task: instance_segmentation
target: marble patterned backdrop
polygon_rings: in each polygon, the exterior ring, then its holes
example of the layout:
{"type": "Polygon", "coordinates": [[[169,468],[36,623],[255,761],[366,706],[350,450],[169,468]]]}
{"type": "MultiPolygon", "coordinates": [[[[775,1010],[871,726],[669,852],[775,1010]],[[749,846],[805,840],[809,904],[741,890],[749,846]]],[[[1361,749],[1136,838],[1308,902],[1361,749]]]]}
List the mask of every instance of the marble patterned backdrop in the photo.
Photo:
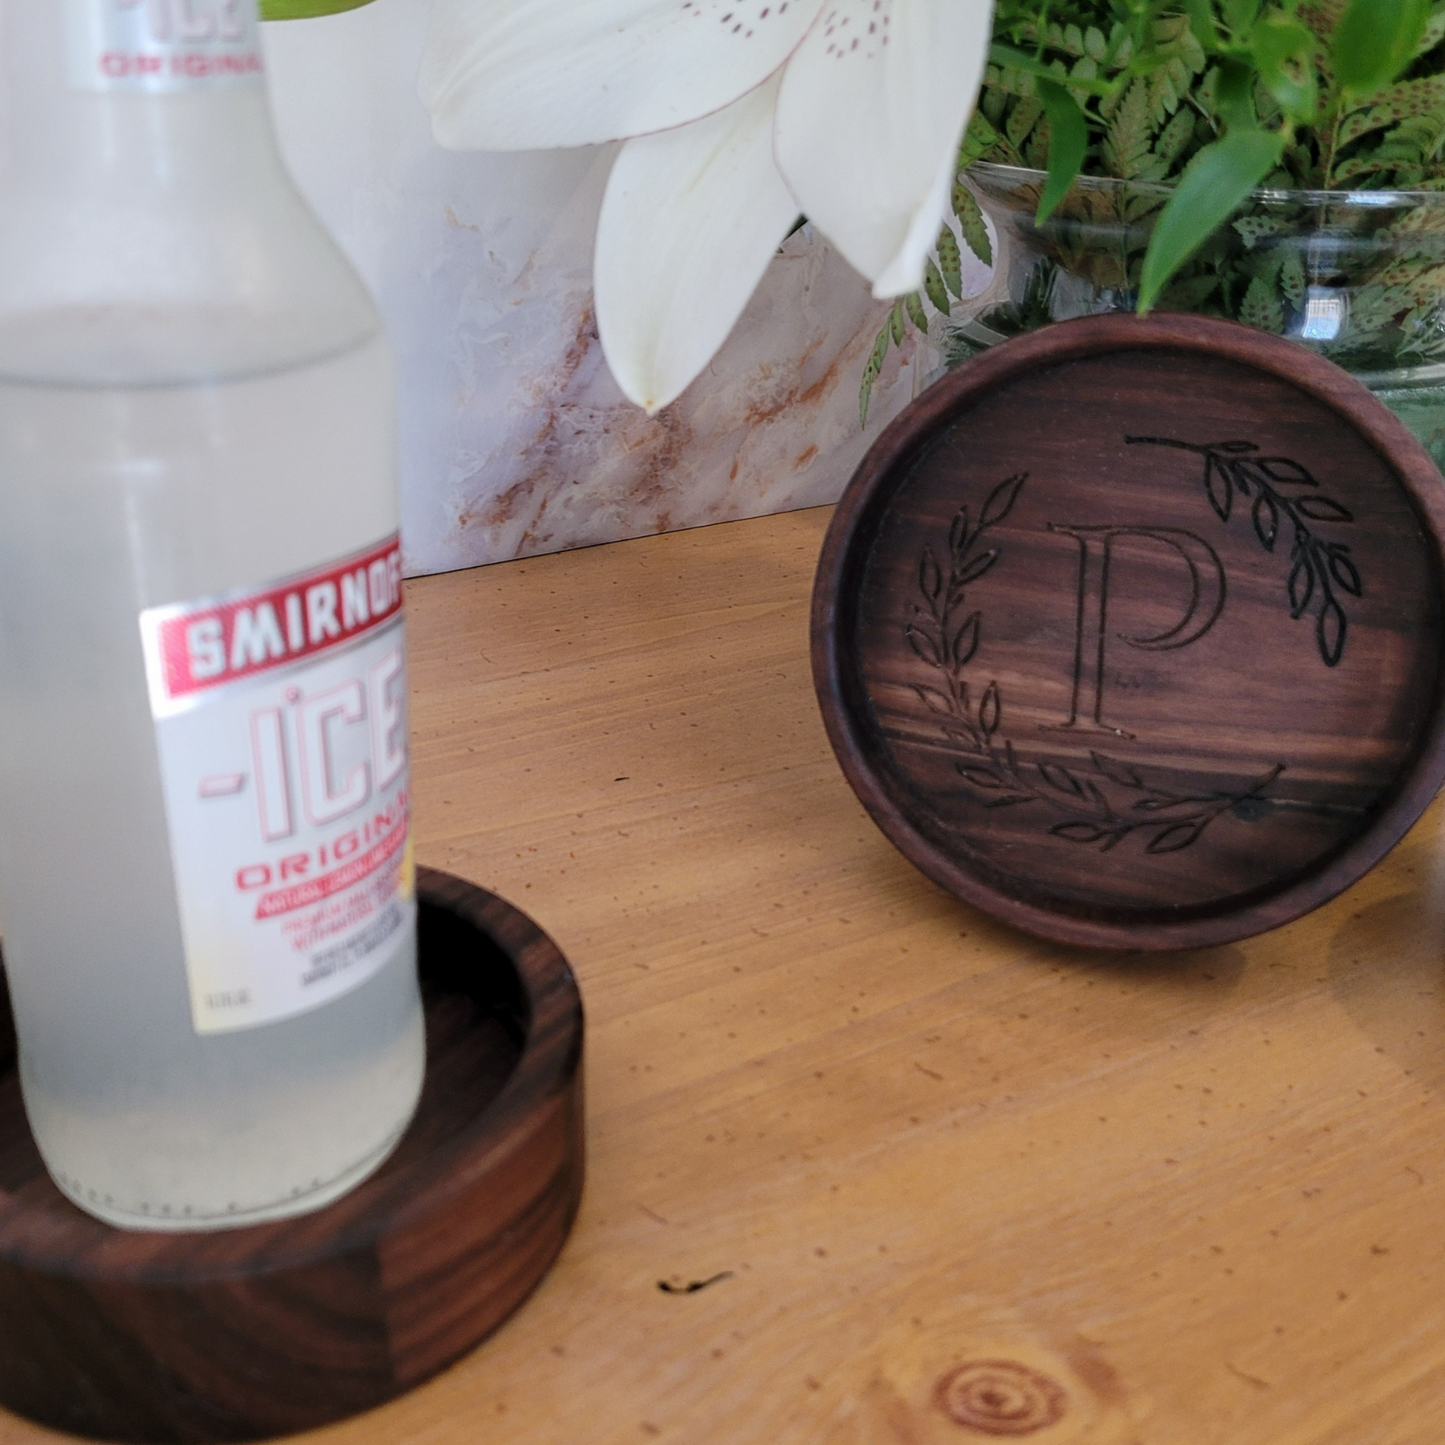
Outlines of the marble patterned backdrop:
{"type": "Polygon", "coordinates": [[[611,150],[514,155],[454,154],[435,146],[414,83],[425,30],[427,0],[378,0],[348,14],[263,27],[282,148],[299,183],[378,297],[399,362],[404,549],[409,573],[416,575],[834,501],[872,439],[913,393],[910,365],[895,352],[876,388],[866,431],[859,426],[857,399],[862,368],[887,310],[823,240],[804,229],[785,244],[735,331],[711,367],[676,403],[651,420],[624,399],[607,370],[597,338],[590,289],[591,246],[611,150]]]}

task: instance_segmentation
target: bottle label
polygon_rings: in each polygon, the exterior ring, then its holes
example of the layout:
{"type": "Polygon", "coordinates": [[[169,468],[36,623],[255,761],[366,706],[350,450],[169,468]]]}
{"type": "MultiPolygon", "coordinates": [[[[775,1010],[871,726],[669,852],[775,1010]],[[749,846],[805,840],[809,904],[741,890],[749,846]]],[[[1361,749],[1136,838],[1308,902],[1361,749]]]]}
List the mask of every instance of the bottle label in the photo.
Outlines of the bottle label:
{"type": "Polygon", "coordinates": [[[256,0],[66,0],[70,80],[76,88],[100,91],[123,90],[162,92],[258,81],[264,70],[258,35],[256,0]]]}
{"type": "Polygon", "coordinates": [[[166,806],[195,1029],[207,1035],[281,1020],[334,999],[365,981],[386,961],[414,918],[400,549],[395,535],[374,547],[299,576],[220,597],[147,609],[139,617],[166,806]]]}

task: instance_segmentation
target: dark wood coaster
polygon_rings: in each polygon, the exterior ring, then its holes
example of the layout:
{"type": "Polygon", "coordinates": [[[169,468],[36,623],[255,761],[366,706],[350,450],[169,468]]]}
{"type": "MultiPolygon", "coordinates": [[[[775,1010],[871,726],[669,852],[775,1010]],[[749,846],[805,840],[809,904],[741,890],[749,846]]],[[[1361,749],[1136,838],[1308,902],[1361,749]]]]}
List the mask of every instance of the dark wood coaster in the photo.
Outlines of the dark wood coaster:
{"type": "Polygon", "coordinates": [[[826,539],[813,604],[813,672],[831,740],[850,783],[894,844],[945,889],[1007,921],[1058,941],[1108,948],[1166,948],[1217,944],[1280,925],[1331,898],[1373,866],[1420,815],[1445,778],[1442,673],[1445,484],[1419,442],[1360,382],[1294,343],[1208,318],[1108,316],[1067,323],[998,346],[961,367],[917,400],[882,435],[851,482],[826,539]]]}
{"type": "Polygon", "coordinates": [[[421,973],[426,1001],[427,1076],[417,1116],[396,1152],[378,1173],[329,1208],[295,1220],[207,1234],[133,1233],[111,1229],[66,1201],[45,1173],[22,1114],[8,1003],[0,1026],[0,1404],[63,1431],[114,1441],[203,1442],[246,1440],[302,1431],[366,1409],[410,1389],[480,1343],[520,1305],[552,1265],[575,1217],[583,1181],[582,1010],[574,978],[558,948],[525,915],[490,893],[433,870],[418,869],[421,973]]]}

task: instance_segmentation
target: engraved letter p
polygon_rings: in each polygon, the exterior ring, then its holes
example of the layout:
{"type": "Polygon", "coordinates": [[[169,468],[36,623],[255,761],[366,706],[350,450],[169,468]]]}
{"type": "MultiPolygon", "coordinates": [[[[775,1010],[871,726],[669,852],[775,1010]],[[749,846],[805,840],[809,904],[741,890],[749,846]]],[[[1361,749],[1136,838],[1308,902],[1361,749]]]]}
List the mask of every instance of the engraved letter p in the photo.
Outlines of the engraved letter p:
{"type": "Polygon", "coordinates": [[[1115,543],[1120,537],[1146,538],[1173,550],[1188,570],[1189,599],[1183,616],[1170,628],[1149,636],[1118,636],[1127,646],[1144,651],[1170,651],[1182,649],[1200,640],[1212,628],[1223,610],[1227,589],[1225,571],[1215,550],[1199,536],[1181,529],[1121,526],[1064,526],[1051,524],[1049,530],[1074,537],[1079,547],[1075,653],[1070,717],[1063,727],[1115,732],[1103,722],[1112,560],[1115,543]]]}

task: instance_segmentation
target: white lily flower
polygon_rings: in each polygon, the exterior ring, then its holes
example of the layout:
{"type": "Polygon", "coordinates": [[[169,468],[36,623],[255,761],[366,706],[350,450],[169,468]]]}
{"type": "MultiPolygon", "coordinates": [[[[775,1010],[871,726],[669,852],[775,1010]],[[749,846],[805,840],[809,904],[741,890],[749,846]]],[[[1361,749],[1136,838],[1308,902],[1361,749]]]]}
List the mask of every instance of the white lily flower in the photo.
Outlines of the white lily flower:
{"type": "Polygon", "coordinates": [[[594,274],[600,335],[611,368],[625,394],[652,413],[669,403],[702,371],[725,340],[795,217],[805,213],[885,300],[917,289],[947,208],[959,141],[981,82],[991,36],[992,0],[435,0],[420,84],[439,142],[454,149],[527,150],[625,140],[611,175],[599,223],[594,274]]]}

